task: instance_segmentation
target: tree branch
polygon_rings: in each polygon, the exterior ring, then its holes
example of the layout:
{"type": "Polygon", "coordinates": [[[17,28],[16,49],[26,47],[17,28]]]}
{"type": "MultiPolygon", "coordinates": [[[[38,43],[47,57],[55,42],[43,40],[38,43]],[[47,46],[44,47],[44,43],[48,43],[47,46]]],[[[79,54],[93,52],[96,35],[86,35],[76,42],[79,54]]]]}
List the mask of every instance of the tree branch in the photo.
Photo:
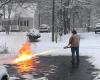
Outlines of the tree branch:
{"type": "Polygon", "coordinates": [[[11,3],[11,0],[7,0],[3,2],[1,2],[0,7],[1,9],[2,7],[2,6],[9,3],[10,1],[11,3]]]}

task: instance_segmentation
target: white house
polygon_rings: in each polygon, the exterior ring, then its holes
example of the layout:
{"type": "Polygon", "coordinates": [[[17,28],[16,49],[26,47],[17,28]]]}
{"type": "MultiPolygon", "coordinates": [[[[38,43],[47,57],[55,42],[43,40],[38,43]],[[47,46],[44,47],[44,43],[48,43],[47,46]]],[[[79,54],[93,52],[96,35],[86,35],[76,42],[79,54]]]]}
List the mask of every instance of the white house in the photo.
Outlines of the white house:
{"type": "MultiPolygon", "coordinates": [[[[11,10],[10,19],[8,19],[9,14],[6,8],[5,15],[6,13],[5,18],[7,19],[3,19],[2,18],[1,23],[3,29],[6,25],[6,28],[9,24],[10,26],[10,30],[12,31],[16,30],[21,31],[28,31],[29,29],[34,27],[34,21],[35,13],[37,9],[37,4],[33,3],[25,3],[21,5],[20,5],[17,3],[13,3],[12,6],[11,10]]],[[[8,6],[9,5],[5,6],[8,7],[8,6]]]]}

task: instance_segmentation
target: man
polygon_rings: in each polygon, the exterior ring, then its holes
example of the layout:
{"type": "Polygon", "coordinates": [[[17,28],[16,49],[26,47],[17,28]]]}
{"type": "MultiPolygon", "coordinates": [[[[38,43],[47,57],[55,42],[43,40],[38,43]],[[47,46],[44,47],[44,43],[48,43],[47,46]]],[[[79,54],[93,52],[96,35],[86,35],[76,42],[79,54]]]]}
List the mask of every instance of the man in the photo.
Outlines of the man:
{"type": "Polygon", "coordinates": [[[77,64],[79,64],[79,50],[80,38],[77,34],[76,30],[73,30],[72,33],[72,35],[69,40],[69,44],[63,48],[65,49],[71,47],[72,57],[72,64],[76,63],[75,62],[75,54],[76,52],[76,56],[77,64]]]}

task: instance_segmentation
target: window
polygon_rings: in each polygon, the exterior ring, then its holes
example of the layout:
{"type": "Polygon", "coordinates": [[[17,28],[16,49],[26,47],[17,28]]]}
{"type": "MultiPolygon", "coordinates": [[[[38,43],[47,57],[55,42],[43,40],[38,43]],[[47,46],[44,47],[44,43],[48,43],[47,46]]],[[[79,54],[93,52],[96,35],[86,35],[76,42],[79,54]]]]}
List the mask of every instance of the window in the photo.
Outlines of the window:
{"type": "Polygon", "coordinates": [[[27,19],[27,26],[29,26],[29,21],[27,19]]]}
{"type": "Polygon", "coordinates": [[[28,26],[25,24],[27,24],[25,20],[24,22],[24,26],[28,26]]]}
{"type": "Polygon", "coordinates": [[[1,25],[2,25],[1,21],[0,24],[1,25]]]}

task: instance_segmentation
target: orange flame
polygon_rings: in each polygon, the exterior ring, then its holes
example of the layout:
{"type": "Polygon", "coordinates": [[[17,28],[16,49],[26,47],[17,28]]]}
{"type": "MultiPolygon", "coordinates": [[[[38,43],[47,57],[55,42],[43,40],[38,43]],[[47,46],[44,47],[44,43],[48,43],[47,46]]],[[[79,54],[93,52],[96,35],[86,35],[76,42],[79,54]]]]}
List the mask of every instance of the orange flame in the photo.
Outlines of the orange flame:
{"type": "Polygon", "coordinates": [[[32,70],[33,69],[33,65],[32,62],[33,64],[32,59],[29,60],[25,61],[24,61],[17,63],[16,67],[19,74],[26,72],[28,72],[32,70]]]}
{"type": "Polygon", "coordinates": [[[14,63],[17,63],[22,61],[26,61],[32,59],[32,53],[31,46],[30,42],[26,41],[26,43],[25,41],[19,51],[19,55],[18,55],[17,59],[14,60],[14,63]]]}
{"type": "Polygon", "coordinates": [[[24,42],[22,46],[19,50],[19,54],[15,60],[12,62],[15,64],[17,64],[17,71],[20,73],[27,72],[32,70],[32,71],[37,70],[33,68],[35,67],[35,65],[36,67],[39,62],[36,56],[33,57],[32,50],[31,51],[31,46],[30,42],[26,41],[27,42],[24,42]],[[33,60],[33,58],[34,58],[34,59],[33,60]],[[35,70],[33,70],[33,69],[34,69],[35,70]]]}

